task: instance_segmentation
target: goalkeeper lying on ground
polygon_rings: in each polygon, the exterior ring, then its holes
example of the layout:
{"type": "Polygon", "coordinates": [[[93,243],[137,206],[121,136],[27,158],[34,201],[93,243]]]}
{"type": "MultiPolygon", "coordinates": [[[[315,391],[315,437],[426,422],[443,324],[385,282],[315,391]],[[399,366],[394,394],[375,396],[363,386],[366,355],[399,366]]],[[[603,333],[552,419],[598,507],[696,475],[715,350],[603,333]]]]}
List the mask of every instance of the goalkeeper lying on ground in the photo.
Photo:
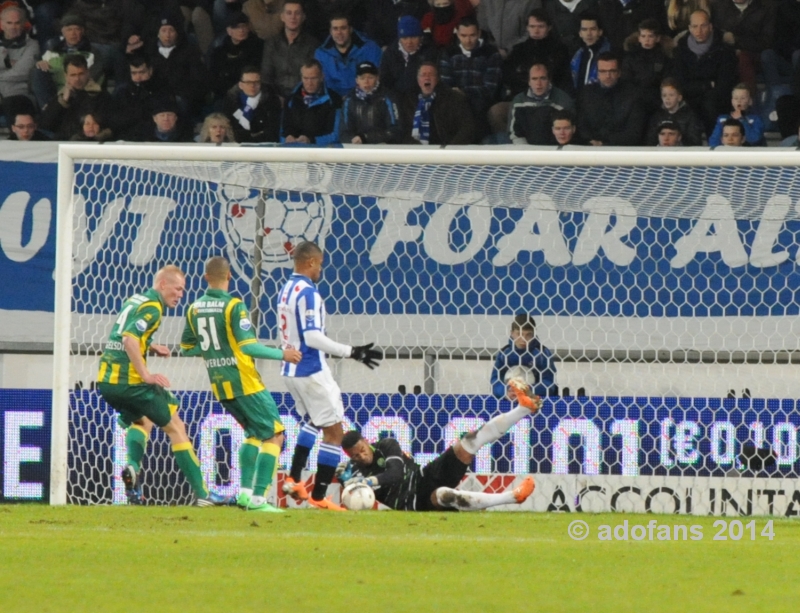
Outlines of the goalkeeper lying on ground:
{"type": "Polygon", "coordinates": [[[524,502],[534,491],[534,479],[529,476],[513,490],[496,494],[456,490],[480,448],[497,440],[521,419],[536,412],[541,406],[540,398],[531,394],[530,387],[521,380],[513,379],[508,382],[508,397],[519,404],[507,413],[496,416],[477,430],[469,433],[424,467],[420,467],[414,460],[403,452],[397,440],[385,437],[372,446],[356,431],[346,432],[341,444],[351,462],[341,464],[337,472],[340,481],[347,485],[358,482],[365,483],[374,489],[376,498],[379,502],[395,510],[424,511],[453,509],[462,510],[479,510],[499,505],[524,502]]]}

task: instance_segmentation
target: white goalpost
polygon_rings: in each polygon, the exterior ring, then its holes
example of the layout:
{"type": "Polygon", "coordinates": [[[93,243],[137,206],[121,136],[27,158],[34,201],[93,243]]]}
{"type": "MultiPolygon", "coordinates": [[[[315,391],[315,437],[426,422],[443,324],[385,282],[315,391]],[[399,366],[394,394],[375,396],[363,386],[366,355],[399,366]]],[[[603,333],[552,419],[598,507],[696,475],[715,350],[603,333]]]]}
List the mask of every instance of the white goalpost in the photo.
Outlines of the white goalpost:
{"type": "MultiPolygon", "coordinates": [[[[59,146],[50,504],[104,504],[124,502],[119,471],[125,460],[124,435],[94,387],[98,359],[123,299],[148,288],[158,267],[175,263],[187,273],[187,297],[166,318],[155,340],[174,349],[170,358],[151,358],[153,370],[169,374],[210,486],[221,493],[235,492],[242,431],[211,397],[201,360],[177,357],[184,310],[202,291],[202,265],[210,255],[224,255],[233,263],[233,292],[248,304],[261,342],[276,344],[274,294],[291,271],[291,248],[303,240],[316,240],[327,253],[322,285],[331,338],[351,344],[374,342],[386,352],[382,367],[369,375],[340,360],[331,365],[345,394],[346,426],[360,429],[371,441],[390,433],[421,464],[510,404],[493,396],[490,380],[495,353],[508,343],[509,325],[518,312],[534,316],[537,339],[556,356],[558,395],[548,397],[540,414],[521,423],[497,444],[480,452],[463,488],[500,489],[533,472],[538,487],[525,510],[661,512],[800,515],[799,380],[794,370],[800,358],[800,179],[795,151],[610,149],[367,147],[324,148],[107,145],[59,146]]],[[[161,437],[154,436],[145,457],[146,497],[156,504],[179,504],[190,498],[161,437]]],[[[275,393],[288,431],[283,465],[290,457],[300,426],[274,364],[259,364],[267,387],[275,393]]]]}

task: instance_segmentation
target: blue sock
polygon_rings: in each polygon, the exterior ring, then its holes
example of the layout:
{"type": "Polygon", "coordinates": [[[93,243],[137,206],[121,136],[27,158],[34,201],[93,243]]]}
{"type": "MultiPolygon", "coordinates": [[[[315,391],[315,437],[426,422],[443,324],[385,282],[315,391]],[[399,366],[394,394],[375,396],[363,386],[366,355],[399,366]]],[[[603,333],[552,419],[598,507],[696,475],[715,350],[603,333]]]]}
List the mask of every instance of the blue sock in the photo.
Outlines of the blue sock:
{"type": "Polygon", "coordinates": [[[303,424],[299,433],[296,446],[293,455],[292,463],[290,471],[290,476],[295,482],[299,483],[302,478],[302,472],[306,465],[312,448],[316,442],[318,431],[312,424],[303,424]]]}
{"type": "Polygon", "coordinates": [[[318,457],[318,465],[312,497],[315,500],[322,500],[325,496],[328,487],[333,479],[336,468],[341,459],[341,452],[338,446],[322,442],[320,446],[318,457]]]}

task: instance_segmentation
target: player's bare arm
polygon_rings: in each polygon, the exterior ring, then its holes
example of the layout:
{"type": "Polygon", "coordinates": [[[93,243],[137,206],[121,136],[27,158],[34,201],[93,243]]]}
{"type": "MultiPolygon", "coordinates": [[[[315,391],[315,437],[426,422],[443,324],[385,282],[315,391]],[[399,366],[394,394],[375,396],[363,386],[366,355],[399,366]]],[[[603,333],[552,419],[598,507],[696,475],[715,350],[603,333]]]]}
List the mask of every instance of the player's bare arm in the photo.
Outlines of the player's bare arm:
{"type": "Polygon", "coordinates": [[[168,357],[172,354],[169,348],[164,345],[157,344],[153,343],[150,347],[150,354],[161,357],[168,357]]]}
{"type": "Polygon", "coordinates": [[[170,382],[166,376],[159,374],[151,374],[147,368],[146,364],[143,357],[140,352],[139,340],[131,336],[125,335],[122,340],[123,346],[132,366],[145,384],[158,385],[166,388],[170,387],[170,382]]]}

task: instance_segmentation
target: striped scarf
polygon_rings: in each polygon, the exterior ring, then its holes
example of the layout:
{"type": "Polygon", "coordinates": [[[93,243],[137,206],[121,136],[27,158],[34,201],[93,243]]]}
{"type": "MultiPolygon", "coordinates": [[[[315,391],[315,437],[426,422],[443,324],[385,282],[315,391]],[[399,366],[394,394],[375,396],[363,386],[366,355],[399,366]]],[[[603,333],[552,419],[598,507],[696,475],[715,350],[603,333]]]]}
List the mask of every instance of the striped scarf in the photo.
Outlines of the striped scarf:
{"type": "Polygon", "coordinates": [[[425,97],[423,94],[419,93],[418,101],[413,120],[412,137],[417,140],[422,144],[429,144],[430,138],[430,108],[436,96],[436,92],[432,92],[430,96],[425,97]]]}

